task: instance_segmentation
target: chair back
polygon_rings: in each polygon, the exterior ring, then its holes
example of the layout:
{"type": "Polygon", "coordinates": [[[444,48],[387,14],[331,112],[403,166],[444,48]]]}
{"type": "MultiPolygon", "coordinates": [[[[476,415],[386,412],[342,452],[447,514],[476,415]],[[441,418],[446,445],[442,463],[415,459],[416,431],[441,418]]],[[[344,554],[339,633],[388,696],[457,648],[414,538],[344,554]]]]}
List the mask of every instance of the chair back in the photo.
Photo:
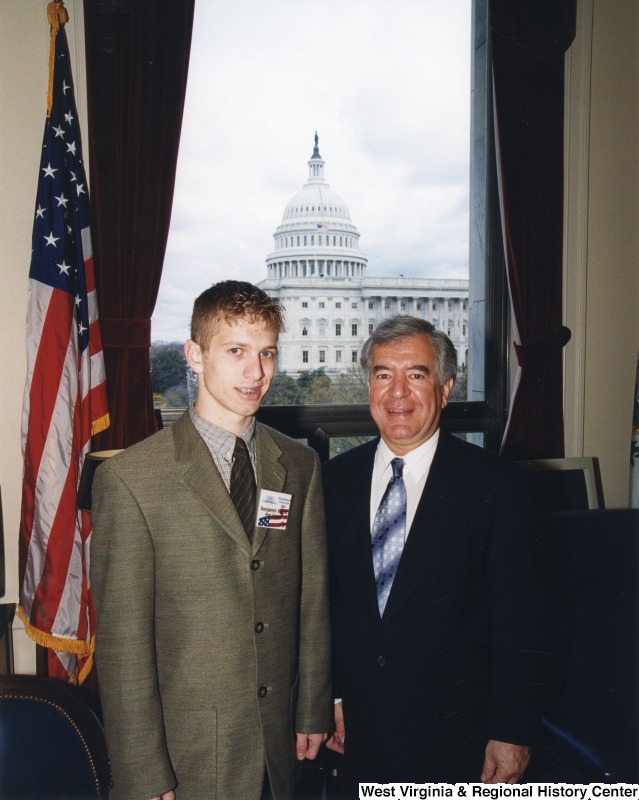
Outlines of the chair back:
{"type": "Polygon", "coordinates": [[[0,797],[12,800],[63,800],[88,800],[94,798],[105,800],[109,792],[109,763],[102,725],[92,704],[92,696],[80,689],[51,678],[22,675],[0,675],[0,797]]]}

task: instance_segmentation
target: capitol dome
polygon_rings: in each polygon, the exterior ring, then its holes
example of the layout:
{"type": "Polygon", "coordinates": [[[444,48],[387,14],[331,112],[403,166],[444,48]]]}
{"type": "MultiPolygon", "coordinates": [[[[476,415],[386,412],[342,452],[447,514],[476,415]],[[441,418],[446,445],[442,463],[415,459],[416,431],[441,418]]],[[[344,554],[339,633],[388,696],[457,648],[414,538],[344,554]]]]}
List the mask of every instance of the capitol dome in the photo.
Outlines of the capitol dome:
{"type": "Polygon", "coordinates": [[[315,145],[310,159],[308,180],[286,205],[281,221],[274,233],[275,249],[266,258],[268,277],[257,285],[285,307],[286,327],[280,333],[278,343],[277,370],[295,378],[310,370],[321,370],[332,379],[356,373],[362,346],[383,318],[399,314],[408,314],[430,321],[450,336],[457,349],[459,364],[466,365],[468,350],[468,280],[395,277],[366,277],[367,259],[359,250],[359,233],[343,200],[330,188],[324,177],[324,163],[319,152],[318,137],[315,133],[315,145]]]}
{"type": "Polygon", "coordinates": [[[364,278],[367,260],[359,251],[359,232],[351,220],[349,209],[343,200],[330,187],[324,177],[324,162],[319,152],[318,136],[316,132],[314,150],[308,163],[309,175],[307,183],[286,205],[281,222],[274,234],[274,251],[266,258],[268,278],[275,279],[286,277],[339,277],[364,278]]]}

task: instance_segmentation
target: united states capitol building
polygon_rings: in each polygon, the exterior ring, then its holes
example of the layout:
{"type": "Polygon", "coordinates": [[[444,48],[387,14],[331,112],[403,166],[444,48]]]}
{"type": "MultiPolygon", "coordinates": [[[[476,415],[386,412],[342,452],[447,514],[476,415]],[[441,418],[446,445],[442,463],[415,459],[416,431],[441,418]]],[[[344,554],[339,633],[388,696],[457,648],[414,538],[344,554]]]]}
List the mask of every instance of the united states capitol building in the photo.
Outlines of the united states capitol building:
{"type": "Polygon", "coordinates": [[[397,314],[408,314],[429,320],[439,329],[447,333],[455,345],[461,370],[466,370],[468,358],[468,280],[452,279],[420,279],[400,277],[366,277],[368,259],[359,249],[359,232],[344,201],[331,189],[324,177],[324,165],[316,133],[314,150],[308,163],[309,177],[302,189],[286,205],[281,222],[274,234],[274,249],[266,258],[268,277],[257,285],[284,305],[286,312],[286,330],[279,337],[278,370],[294,377],[307,370],[323,368],[326,374],[334,376],[350,371],[358,362],[361,347],[381,319],[397,314]]]}

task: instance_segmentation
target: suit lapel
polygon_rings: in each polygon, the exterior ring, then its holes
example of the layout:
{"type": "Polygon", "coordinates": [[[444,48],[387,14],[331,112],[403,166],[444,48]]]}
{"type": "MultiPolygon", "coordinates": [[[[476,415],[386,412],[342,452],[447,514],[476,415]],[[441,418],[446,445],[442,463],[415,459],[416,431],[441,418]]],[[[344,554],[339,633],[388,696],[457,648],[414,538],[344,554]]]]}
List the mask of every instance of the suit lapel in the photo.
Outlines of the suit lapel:
{"type": "MultiPolygon", "coordinates": [[[[258,422],[256,428],[257,476],[257,500],[259,504],[260,493],[262,489],[278,492],[283,490],[286,482],[287,470],[281,462],[282,451],[269,434],[266,428],[258,422]]],[[[264,541],[268,533],[268,528],[255,528],[252,552],[257,553],[264,541]]]]}
{"type": "Polygon", "coordinates": [[[337,496],[341,495],[345,498],[341,512],[344,518],[339,524],[344,537],[343,546],[353,553],[353,558],[349,560],[349,573],[348,580],[352,582],[354,587],[360,586],[358,594],[364,597],[365,606],[372,619],[379,620],[379,616],[371,544],[370,497],[375,454],[379,438],[360,447],[358,460],[353,463],[352,470],[354,476],[353,485],[336,487],[335,492],[337,496]]]}
{"type": "Polygon", "coordinates": [[[396,614],[407,601],[420,581],[431,567],[440,548],[445,545],[450,529],[463,500],[463,488],[459,484],[455,471],[454,459],[450,458],[449,438],[442,431],[423,492],[421,496],[391,590],[384,614],[384,622],[396,614]]]}
{"type": "Polygon", "coordinates": [[[203,504],[219,526],[250,556],[251,546],[243,526],[224,482],[205,443],[193,425],[187,412],[175,422],[172,428],[175,442],[176,456],[179,467],[182,471],[181,479],[186,488],[203,504]]]}

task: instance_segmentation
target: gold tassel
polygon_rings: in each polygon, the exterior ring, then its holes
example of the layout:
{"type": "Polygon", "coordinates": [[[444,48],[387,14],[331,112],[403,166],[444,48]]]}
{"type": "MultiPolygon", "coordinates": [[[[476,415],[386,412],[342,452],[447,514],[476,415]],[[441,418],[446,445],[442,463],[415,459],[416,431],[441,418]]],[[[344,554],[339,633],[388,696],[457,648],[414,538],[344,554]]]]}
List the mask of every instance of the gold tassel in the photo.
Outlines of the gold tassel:
{"type": "Polygon", "coordinates": [[[52,106],[53,94],[53,85],[55,62],[55,42],[61,24],[65,24],[69,18],[68,13],[61,0],[55,0],[47,5],[47,18],[51,27],[50,34],[49,77],[47,107],[47,116],[50,116],[52,106]]]}
{"type": "Polygon", "coordinates": [[[40,646],[57,651],[73,654],[77,656],[87,658],[93,656],[94,648],[94,639],[87,641],[57,637],[39,630],[30,623],[22,607],[18,605],[18,614],[24,625],[25,633],[40,646]]]}
{"type": "Polygon", "coordinates": [[[91,437],[107,429],[110,425],[110,417],[108,413],[96,420],[92,423],[91,432],[91,437]]]}

